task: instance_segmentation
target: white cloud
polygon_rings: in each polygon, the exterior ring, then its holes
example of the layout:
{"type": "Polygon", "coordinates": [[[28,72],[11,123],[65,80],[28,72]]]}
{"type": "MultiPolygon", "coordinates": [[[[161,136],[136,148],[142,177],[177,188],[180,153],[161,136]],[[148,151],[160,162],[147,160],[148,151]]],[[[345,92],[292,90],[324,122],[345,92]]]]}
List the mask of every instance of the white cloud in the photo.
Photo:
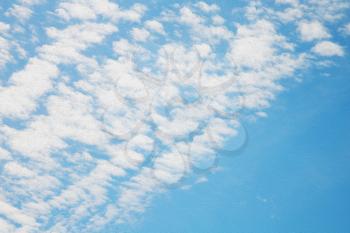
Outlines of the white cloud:
{"type": "Polygon", "coordinates": [[[274,0],[277,2],[275,3],[285,4],[289,4],[294,5],[294,6],[299,4],[299,1],[297,0],[274,0]]]}
{"type": "Polygon", "coordinates": [[[11,76],[10,81],[11,85],[8,88],[0,87],[0,117],[26,117],[31,112],[35,110],[36,106],[36,102],[38,98],[49,90],[52,86],[52,79],[58,75],[58,70],[56,66],[46,61],[35,58],[32,58],[23,70],[15,73],[11,76]]]}
{"type": "Polygon", "coordinates": [[[31,218],[32,217],[25,215],[27,214],[22,213],[22,211],[8,204],[2,200],[0,198],[0,212],[3,216],[4,215],[11,220],[12,220],[15,222],[25,226],[35,226],[37,225],[35,219],[31,218]]]}
{"type": "Polygon", "coordinates": [[[318,18],[319,20],[333,22],[341,19],[345,16],[345,12],[349,9],[350,5],[349,1],[345,0],[340,0],[336,1],[332,0],[309,0],[306,5],[306,6],[310,12],[311,13],[309,13],[311,17],[318,18]]]}
{"type": "Polygon", "coordinates": [[[212,51],[210,45],[203,43],[202,44],[198,44],[194,45],[194,47],[198,52],[200,57],[203,58],[208,57],[212,51]]]}
{"type": "Polygon", "coordinates": [[[0,219],[0,229],[1,229],[5,232],[15,232],[15,227],[16,229],[15,225],[12,224],[6,221],[1,218],[0,219]]]}
{"type": "Polygon", "coordinates": [[[126,20],[135,21],[139,21],[147,10],[147,7],[144,5],[137,3],[133,5],[130,10],[127,10],[122,13],[122,18],[126,20]]]}
{"type": "Polygon", "coordinates": [[[165,32],[162,24],[159,22],[155,20],[149,20],[145,22],[145,26],[150,30],[154,31],[160,34],[165,35],[165,32]]]}
{"type": "Polygon", "coordinates": [[[142,17],[146,10],[145,6],[141,4],[134,4],[130,9],[126,10],[119,8],[118,4],[112,2],[108,0],[90,0],[86,1],[78,0],[66,0],[61,2],[58,9],[55,10],[56,14],[66,20],[75,19],[85,20],[89,20],[96,19],[97,16],[101,16],[106,17],[114,21],[121,19],[131,21],[139,21],[141,17],[142,17]]]}
{"type": "Polygon", "coordinates": [[[3,160],[10,160],[11,158],[10,153],[6,150],[0,147],[0,161],[3,160]]]}
{"type": "Polygon", "coordinates": [[[179,182],[179,180],[183,178],[183,177],[186,173],[186,162],[183,160],[187,159],[182,155],[178,153],[167,153],[155,159],[154,169],[153,173],[156,179],[166,184],[173,184],[179,182]]]}
{"type": "Polygon", "coordinates": [[[306,22],[308,21],[303,21],[298,24],[298,29],[301,39],[305,41],[311,41],[319,39],[329,38],[331,37],[326,28],[318,21],[314,21],[306,22]]]}
{"type": "Polygon", "coordinates": [[[26,157],[37,159],[42,159],[45,155],[45,154],[53,152],[54,149],[60,148],[64,148],[65,145],[63,141],[55,135],[52,134],[52,129],[47,125],[43,122],[35,122],[30,128],[25,130],[17,131],[13,129],[3,129],[3,133],[9,138],[8,144],[11,146],[12,150],[19,152],[26,157]]]}
{"type": "Polygon", "coordinates": [[[10,41],[9,41],[3,37],[0,36],[0,71],[12,58],[12,56],[10,51],[12,46],[11,45],[10,41]]]}
{"type": "Polygon", "coordinates": [[[207,179],[204,175],[203,177],[199,177],[196,181],[195,183],[199,184],[202,183],[208,182],[208,177],[207,179]]]}
{"type": "Polygon", "coordinates": [[[36,174],[29,169],[15,162],[8,162],[10,163],[6,163],[4,167],[4,171],[9,175],[19,177],[32,177],[36,174]]]}
{"type": "Polygon", "coordinates": [[[330,41],[323,41],[318,43],[312,48],[312,50],[313,52],[322,56],[343,56],[345,52],[344,51],[342,47],[335,43],[330,41]]]}
{"type": "Polygon", "coordinates": [[[350,23],[347,23],[345,26],[340,29],[340,31],[341,31],[346,35],[350,35],[350,23]]]}
{"type": "Polygon", "coordinates": [[[12,16],[19,19],[20,21],[24,22],[30,18],[32,14],[33,13],[31,9],[27,7],[19,5],[13,5],[6,13],[7,16],[12,16]]]}
{"type": "Polygon", "coordinates": [[[44,45],[39,48],[38,49],[40,57],[56,64],[78,63],[82,64],[86,63],[92,66],[96,63],[93,59],[89,58],[82,54],[82,51],[95,44],[99,43],[105,39],[109,35],[117,31],[117,28],[111,24],[85,23],[81,24],[73,25],[66,28],[62,30],[52,27],[47,28],[46,30],[48,37],[52,39],[53,43],[44,45]]]}
{"type": "Polygon", "coordinates": [[[224,24],[225,21],[224,18],[218,15],[216,15],[212,17],[212,20],[215,25],[220,25],[224,24]]]}
{"type": "Polygon", "coordinates": [[[289,22],[302,18],[303,14],[303,10],[299,8],[288,8],[281,12],[277,12],[276,14],[280,20],[281,19],[283,21],[289,22]]]}
{"type": "MultiPolygon", "coordinates": [[[[134,54],[146,54],[146,50],[142,47],[141,46],[132,44],[127,41],[129,40],[123,39],[113,42],[113,50],[118,54],[122,56],[128,56],[134,54]]],[[[118,65],[114,63],[113,65],[110,66],[118,65]]]]}
{"type": "Polygon", "coordinates": [[[197,25],[203,21],[203,19],[198,15],[194,13],[193,12],[190,8],[186,7],[184,7],[180,9],[180,21],[186,24],[193,25],[197,25]]]}
{"type": "Polygon", "coordinates": [[[133,39],[137,41],[142,41],[142,42],[146,41],[149,38],[150,34],[146,29],[140,28],[133,28],[131,32],[133,39]]]}
{"type": "Polygon", "coordinates": [[[259,69],[264,66],[273,59],[276,51],[277,45],[282,44],[283,40],[276,32],[274,26],[271,22],[265,21],[258,21],[256,24],[247,26],[243,25],[237,25],[237,30],[236,39],[231,42],[231,50],[228,56],[232,63],[238,66],[242,66],[259,69]]]}
{"type": "Polygon", "coordinates": [[[285,22],[292,21],[298,19],[313,21],[313,20],[323,22],[329,22],[333,23],[338,20],[344,18],[346,10],[349,9],[350,5],[347,0],[310,0],[306,1],[290,0],[275,0],[276,3],[284,4],[283,9],[275,9],[278,7],[272,6],[267,6],[261,1],[251,1],[247,9],[246,13],[248,18],[257,20],[262,18],[266,19],[270,19],[281,20],[285,22]]]}
{"type": "Polygon", "coordinates": [[[196,3],[196,6],[203,11],[208,13],[211,12],[215,12],[219,10],[220,8],[217,6],[219,5],[213,4],[210,5],[204,2],[200,1],[196,3]]]}
{"type": "Polygon", "coordinates": [[[56,11],[59,16],[67,20],[69,20],[71,18],[76,18],[82,20],[95,19],[96,17],[95,11],[88,6],[86,6],[86,5],[74,2],[64,2],[60,4],[60,8],[56,11]]]}
{"type": "Polygon", "coordinates": [[[9,31],[10,27],[10,25],[2,22],[0,20],[0,33],[5,33],[9,31]]]}
{"type": "Polygon", "coordinates": [[[91,44],[99,43],[108,35],[112,33],[117,31],[117,28],[111,24],[86,23],[82,24],[73,25],[68,27],[63,30],[59,30],[53,27],[46,28],[47,35],[52,39],[64,45],[74,47],[79,50],[84,49],[91,44]]]}
{"type": "Polygon", "coordinates": [[[21,3],[25,5],[29,5],[29,6],[42,4],[46,2],[46,0],[20,0],[20,4],[21,3]]]}

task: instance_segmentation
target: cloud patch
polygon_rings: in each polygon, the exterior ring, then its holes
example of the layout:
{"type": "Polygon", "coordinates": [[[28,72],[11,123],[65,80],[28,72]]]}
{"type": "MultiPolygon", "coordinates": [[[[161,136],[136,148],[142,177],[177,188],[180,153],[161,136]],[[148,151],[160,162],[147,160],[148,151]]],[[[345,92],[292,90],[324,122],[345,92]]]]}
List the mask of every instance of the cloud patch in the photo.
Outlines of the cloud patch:
{"type": "Polygon", "coordinates": [[[312,48],[312,50],[313,52],[322,56],[342,56],[344,55],[344,51],[342,47],[335,43],[330,41],[323,41],[318,43],[312,48]]]}

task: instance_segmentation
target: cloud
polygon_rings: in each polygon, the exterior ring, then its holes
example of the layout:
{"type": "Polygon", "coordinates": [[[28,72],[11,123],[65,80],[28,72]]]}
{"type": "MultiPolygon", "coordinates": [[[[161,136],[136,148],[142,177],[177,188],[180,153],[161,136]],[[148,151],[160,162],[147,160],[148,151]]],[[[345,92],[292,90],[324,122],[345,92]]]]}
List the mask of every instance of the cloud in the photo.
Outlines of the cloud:
{"type": "Polygon", "coordinates": [[[83,20],[90,20],[95,19],[99,16],[110,18],[111,20],[115,21],[119,20],[136,21],[140,20],[146,10],[145,6],[141,4],[135,4],[128,10],[120,9],[119,5],[108,0],[90,0],[86,1],[74,0],[65,0],[60,3],[58,8],[55,11],[58,16],[66,20],[76,19],[83,20]]]}
{"type": "Polygon", "coordinates": [[[276,15],[279,18],[283,21],[288,22],[293,22],[291,21],[299,19],[303,17],[303,10],[297,7],[289,7],[291,8],[286,8],[285,10],[281,12],[277,12],[276,15]]]}
{"type": "Polygon", "coordinates": [[[23,22],[27,20],[31,17],[33,12],[32,11],[30,8],[20,5],[13,5],[6,13],[7,16],[10,16],[18,18],[19,20],[23,22]]]}
{"type": "Polygon", "coordinates": [[[14,63],[16,62],[14,58],[18,56],[19,59],[24,59],[26,56],[26,52],[23,48],[20,42],[18,42],[12,38],[12,34],[15,30],[15,28],[10,26],[12,25],[0,21],[0,70],[4,68],[8,63],[14,63]]]}
{"type": "Polygon", "coordinates": [[[6,39],[4,37],[0,36],[0,71],[12,58],[11,51],[10,51],[12,46],[10,42],[6,39]]]}
{"type": "Polygon", "coordinates": [[[312,12],[311,16],[325,21],[334,22],[343,18],[344,18],[346,10],[349,9],[350,5],[349,1],[343,0],[336,1],[330,0],[324,0],[320,1],[316,0],[310,0],[308,3],[310,4],[312,12]]]}
{"type": "Polygon", "coordinates": [[[149,20],[145,22],[145,26],[150,30],[154,31],[160,34],[164,35],[165,33],[163,26],[161,23],[155,20],[149,20]]]}
{"type": "Polygon", "coordinates": [[[22,211],[17,208],[10,205],[0,199],[0,213],[12,220],[16,223],[18,223],[28,227],[29,229],[37,225],[36,221],[32,217],[25,215],[27,214],[22,213],[22,211]]]}
{"type": "Polygon", "coordinates": [[[10,27],[10,25],[3,22],[0,22],[0,33],[5,33],[9,31],[10,27]]]}
{"type": "Polygon", "coordinates": [[[324,41],[317,43],[312,49],[313,52],[322,56],[342,56],[344,55],[344,51],[342,47],[337,44],[333,42],[327,41],[324,41]]]}
{"type": "Polygon", "coordinates": [[[340,30],[346,35],[350,35],[350,23],[347,23],[347,24],[343,26],[340,30]]]}
{"type": "Polygon", "coordinates": [[[305,41],[310,41],[320,39],[330,38],[331,37],[326,28],[318,21],[310,21],[312,22],[303,21],[298,24],[298,30],[300,34],[301,39],[305,41]]]}
{"type": "Polygon", "coordinates": [[[35,173],[34,173],[29,169],[15,162],[10,162],[5,165],[4,170],[8,175],[20,177],[31,177],[35,176],[35,173]]]}
{"type": "Polygon", "coordinates": [[[299,1],[297,0],[277,0],[274,2],[282,4],[289,4],[294,5],[294,6],[299,4],[299,1]]]}
{"type": "Polygon", "coordinates": [[[7,87],[0,87],[0,117],[11,117],[20,118],[27,117],[30,113],[36,109],[36,102],[39,97],[49,90],[52,86],[51,80],[57,76],[59,71],[55,65],[46,61],[36,58],[32,58],[25,67],[24,70],[16,72],[10,77],[11,85],[7,87]]]}
{"type": "Polygon", "coordinates": [[[203,21],[203,19],[192,11],[191,9],[187,7],[184,7],[180,9],[180,21],[187,24],[192,25],[197,25],[203,21]]]}
{"type": "Polygon", "coordinates": [[[131,32],[133,39],[137,41],[145,41],[149,38],[150,34],[146,29],[140,28],[133,28],[131,32]]]}
{"type": "Polygon", "coordinates": [[[222,16],[216,15],[212,17],[212,20],[215,25],[220,25],[224,24],[225,21],[224,18],[220,17],[222,16]]]}
{"type": "Polygon", "coordinates": [[[259,69],[264,66],[273,61],[277,52],[278,47],[282,47],[287,45],[286,41],[282,36],[278,35],[272,23],[268,21],[263,20],[259,21],[255,24],[247,26],[245,25],[237,25],[237,30],[236,39],[232,41],[230,45],[231,49],[229,54],[227,55],[230,60],[237,66],[259,69]]]}
{"type": "Polygon", "coordinates": [[[35,5],[42,4],[46,2],[46,0],[20,0],[20,4],[21,3],[24,5],[35,5]]]}
{"type": "Polygon", "coordinates": [[[60,8],[56,11],[59,16],[67,20],[71,19],[72,18],[76,18],[82,20],[84,20],[95,19],[96,17],[95,11],[91,8],[90,7],[80,3],[72,2],[64,2],[60,4],[60,8]]]}
{"type": "Polygon", "coordinates": [[[0,160],[10,160],[11,158],[10,153],[6,150],[0,147],[0,160]]]}
{"type": "Polygon", "coordinates": [[[4,220],[0,219],[0,228],[5,232],[14,232],[15,230],[15,225],[11,224],[4,220]]]}
{"type": "Polygon", "coordinates": [[[220,9],[218,5],[214,4],[208,5],[210,4],[204,3],[206,2],[198,1],[200,2],[196,3],[196,6],[201,10],[207,13],[211,12],[215,12],[219,10],[220,9]]]}

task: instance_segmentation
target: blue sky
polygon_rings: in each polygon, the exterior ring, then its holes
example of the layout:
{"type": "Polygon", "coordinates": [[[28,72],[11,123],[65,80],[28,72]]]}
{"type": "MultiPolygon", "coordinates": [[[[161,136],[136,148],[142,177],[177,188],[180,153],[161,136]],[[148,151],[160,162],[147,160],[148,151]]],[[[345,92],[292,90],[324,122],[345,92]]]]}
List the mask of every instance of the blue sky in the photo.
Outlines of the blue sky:
{"type": "Polygon", "coordinates": [[[345,233],[349,227],[347,211],[349,207],[349,127],[349,40],[350,34],[349,3],[342,0],[302,1],[294,0],[193,2],[84,0],[19,0],[0,2],[0,232],[11,233],[62,232],[170,232],[196,233],[203,232],[270,233],[274,232],[299,233],[345,233]]]}

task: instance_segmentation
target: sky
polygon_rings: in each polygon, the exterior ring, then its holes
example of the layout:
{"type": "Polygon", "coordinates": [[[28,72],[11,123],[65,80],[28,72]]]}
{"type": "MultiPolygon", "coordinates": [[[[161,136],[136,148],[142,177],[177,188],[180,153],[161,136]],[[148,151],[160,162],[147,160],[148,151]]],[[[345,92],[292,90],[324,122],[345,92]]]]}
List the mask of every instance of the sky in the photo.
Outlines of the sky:
{"type": "Polygon", "coordinates": [[[201,1],[30,0],[2,0],[0,7],[0,233],[70,232],[129,233],[134,232],[231,233],[274,232],[297,233],[345,233],[349,230],[350,160],[349,153],[350,81],[349,47],[350,27],[349,2],[344,0],[201,1]]]}

